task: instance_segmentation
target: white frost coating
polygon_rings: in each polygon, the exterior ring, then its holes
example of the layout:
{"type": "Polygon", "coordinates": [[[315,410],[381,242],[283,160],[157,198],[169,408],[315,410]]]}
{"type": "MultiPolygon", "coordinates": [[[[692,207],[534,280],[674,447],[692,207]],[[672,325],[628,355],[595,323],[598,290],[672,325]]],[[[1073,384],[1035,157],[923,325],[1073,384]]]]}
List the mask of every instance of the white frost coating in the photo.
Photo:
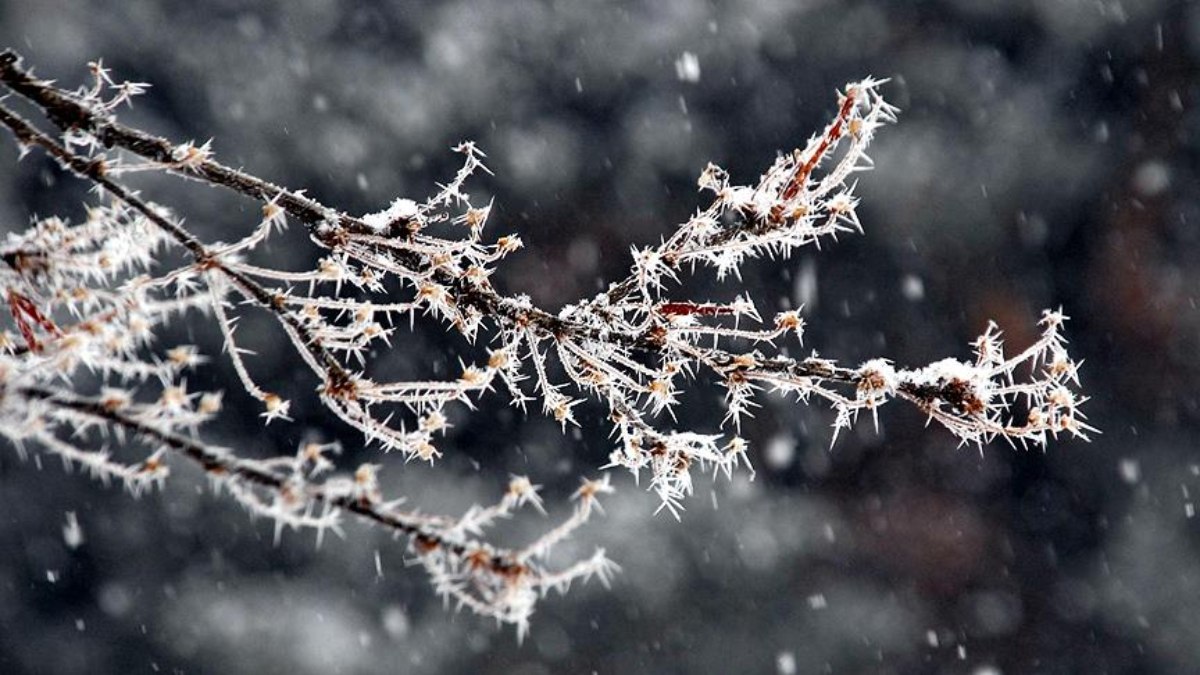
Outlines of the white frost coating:
{"type": "Polygon", "coordinates": [[[373,230],[382,232],[387,230],[392,223],[418,219],[420,215],[418,204],[413,200],[405,198],[398,198],[392,202],[388,209],[379,212],[363,215],[360,220],[373,230]]]}
{"type": "Polygon", "coordinates": [[[863,380],[863,384],[860,384],[860,388],[866,388],[876,392],[890,394],[894,392],[898,382],[896,371],[888,360],[876,358],[865,362],[859,367],[859,373],[863,380]]]}
{"type": "Polygon", "coordinates": [[[991,397],[991,373],[987,370],[953,358],[946,358],[913,371],[905,371],[904,379],[912,384],[919,386],[934,386],[951,382],[962,382],[970,385],[973,392],[982,402],[986,403],[991,397]]]}
{"type": "Polygon", "coordinates": [[[912,384],[923,385],[933,385],[941,381],[949,381],[953,380],[970,381],[980,377],[980,372],[974,366],[953,358],[946,358],[930,364],[923,368],[912,371],[908,379],[912,384]]]}

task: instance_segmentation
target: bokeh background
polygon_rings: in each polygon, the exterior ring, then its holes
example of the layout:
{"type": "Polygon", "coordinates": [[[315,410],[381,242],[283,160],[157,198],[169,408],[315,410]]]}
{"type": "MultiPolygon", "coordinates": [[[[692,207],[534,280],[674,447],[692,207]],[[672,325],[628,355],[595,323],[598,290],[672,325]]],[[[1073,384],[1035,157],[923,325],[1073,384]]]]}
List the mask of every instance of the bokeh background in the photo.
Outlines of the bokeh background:
{"type": "MultiPolygon", "coordinates": [[[[893,78],[885,91],[904,112],[876,143],[877,171],[860,177],[866,235],[744,270],[744,284],[702,287],[715,300],[748,289],[764,311],[802,301],[810,327],[805,346],[851,364],[880,354],[907,365],[969,354],[968,342],[995,318],[1014,348],[1031,342],[1040,308],[1063,306],[1090,400],[1085,409],[1104,435],[1034,451],[963,448],[902,404],[887,406],[879,434],[865,424],[830,448],[829,411],[771,397],[747,428],[758,476],[701,486],[678,524],[622,473],[605,517],[575,538],[567,554],[603,545],[624,568],[612,590],[583,586],[541,603],[526,644],[476,616],[445,611],[390,536],[358,525],[317,550],[310,535],[289,534],[275,547],[270,523],[253,522],[181,464],[163,492],[138,499],[0,447],[0,671],[7,673],[193,672],[504,673],[1187,673],[1200,671],[1200,456],[1200,312],[1200,194],[1198,190],[1200,5],[1170,0],[1019,0],[632,2],[260,2],[0,0],[0,43],[20,50],[41,75],[75,87],[97,57],[123,77],[154,84],[123,119],[179,140],[213,138],[219,158],[358,214],[380,209],[396,196],[424,197],[456,167],[450,145],[472,138],[489,154],[494,175],[476,183],[478,195],[496,197],[492,233],[520,232],[529,247],[505,263],[499,285],[551,309],[594,292],[627,269],[629,245],[653,243],[699,204],[694,178],[710,159],[744,182],[820,128],[835,108],[834,89],[867,75],[893,78]],[[71,511],[85,536],[75,549],[62,536],[71,511]]],[[[529,473],[561,517],[578,474],[594,475],[610,450],[598,406],[585,410],[582,430],[563,435],[552,421],[515,414],[495,395],[474,414],[458,411],[442,463],[432,470],[385,457],[384,483],[428,510],[456,509],[498,496],[509,472],[529,473]]],[[[33,214],[80,215],[85,187],[0,140],[0,229],[21,230],[33,214]]],[[[261,455],[290,453],[302,439],[343,440],[347,467],[379,456],[303,400],[293,425],[261,431],[250,400],[228,391],[233,414],[207,437],[261,455]]],[[[255,205],[174,180],[142,181],[148,197],[175,205],[202,237],[234,239],[256,223],[255,205]]],[[[446,374],[467,346],[427,324],[379,358],[416,376],[446,374]]],[[[241,332],[259,352],[254,372],[286,392],[311,391],[266,319],[248,316],[241,332]]],[[[680,412],[679,425],[707,431],[721,416],[719,395],[699,393],[680,412]]],[[[265,262],[297,266],[313,258],[301,235],[272,244],[265,262]]],[[[163,342],[195,340],[217,354],[214,330],[180,325],[163,342]]],[[[219,388],[232,372],[218,358],[195,384],[219,388]]],[[[516,522],[509,533],[518,540],[542,523],[516,522]]]]}

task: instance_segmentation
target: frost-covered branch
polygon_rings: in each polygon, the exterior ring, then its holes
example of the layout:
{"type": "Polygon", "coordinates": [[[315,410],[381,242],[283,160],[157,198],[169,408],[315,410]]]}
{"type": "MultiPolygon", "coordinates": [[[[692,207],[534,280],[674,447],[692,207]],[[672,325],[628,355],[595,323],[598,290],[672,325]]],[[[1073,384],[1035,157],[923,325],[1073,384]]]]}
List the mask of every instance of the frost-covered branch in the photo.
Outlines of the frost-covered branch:
{"type": "Polygon", "coordinates": [[[477,612],[525,627],[537,596],[574,579],[612,571],[602,554],[553,573],[542,567],[548,551],[598,512],[597,496],[612,489],[608,478],[583,482],[573,515],[523,550],[495,549],[480,538],[487,527],[527,504],[542,508],[534,484],[515,477],[501,502],[452,518],[420,516],[379,495],[375,465],[360,466],[352,478],[324,476],[336,463],[317,445],[293,457],[257,461],[238,457],[198,441],[203,424],[222,412],[220,392],[189,392],[183,375],[207,360],[190,344],[161,349],[152,343],[165,324],[199,319],[217,324],[238,387],[261,403],[264,423],[288,419],[292,405],[262,380],[237,331],[239,320],[252,310],[273,318],[313,378],[316,400],[365,439],[408,460],[436,461],[451,405],[471,406],[498,390],[522,410],[532,401],[565,429],[590,399],[607,409],[615,442],[608,466],[649,473],[648,486],[677,519],[693,489],[693,468],[728,475],[750,465],[740,426],[763,390],[823,400],[835,409],[834,436],[892,399],[906,400],[965,443],[1043,444],[1060,433],[1087,438],[1076,365],[1065,349],[1062,312],[1046,312],[1039,341],[1013,356],[1006,356],[994,325],[977,341],[973,363],[949,358],[921,368],[903,368],[881,357],[851,368],[817,356],[786,357],[782,342],[802,343],[805,325],[799,307],[763,320],[752,298],[739,289],[723,300],[682,297],[682,277],[712,271],[717,281],[731,282],[750,259],[782,257],[860,230],[854,177],[872,166],[867,152],[879,129],[895,121],[896,111],[880,94],[884,81],[868,79],[845,86],[831,122],[802,147],[780,156],[755,182],[738,186],[722,168],[709,164],[697,183],[709,202],[655,246],[633,250],[630,272],[603,292],[551,314],[523,296],[499,293],[490,281],[503,259],[523,245],[515,235],[484,238],[492,204],[472,203],[466,184],[486,170],[483,153],[470,142],[455,147],[463,162],[456,174],[424,202],[402,197],[378,212],[355,216],[217,161],[210,143],[175,143],[119,123],[115,111],[147,85],[117,82],[101,64],[91,64],[91,83],[72,91],[36,78],[12,51],[0,53],[0,84],[41,111],[54,131],[43,130],[0,102],[0,119],[24,153],[35,147],[96,188],[99,198],[81,224],[45,218],[0,245],[0,281],[15,330],[0,332],[0,413],[5,435],[19,447],[34,446],[137,492],[165,478],[164,453],[190,458],[248,509],[286,526],[328,529],[347,511],[410,536],[410,546],[441,594],[477,612]],[[124,176],[150,171],[167,173],[254,199],[262,216],[233,242],[204,242],[183,225],[183,218],[125,185],[124,176]],[[447,380],[376,381],[370,374],[373,351],[401,348],[398,334],[424,316],[465,338],[460,371],[447,380]],[[277,233],[299,224],[322,254],[312,270],[281,270],[254,264],[249,258],[277,233]],[[673,414],[681,393],[698,381],[714,382],[726,391],[724,428],[679,429],[673,414]],[[146,459],[122,465],[110,451],[80,442],[94,429],[131,437],[153,449],[146,459]],[[99,374],[99,391],[84,391],[82,373],[99,374]]]}
{"type": "Polygon", "coordinates": [[[261,460],[240,457],[227,449],[204,444],[178,432],[179,420],[164,420],[145,413],[155,408],[109,397],[89,399],[41,387],[5,387],[3,434],[20,447],[26,442],[36,443],[44,452],[59,456],[68,468],[77,465],[104,482],[121,481],[134,496],[163,482],[169,474],[168,455],[185,458],[208,474],[215,490],[228,492],[252,514],[273,520],[277,539],[284,528],[316,530],[319,544],[326,530],[341,535],[342,514],[348,513],[408,538],[408,552],[427,570],[438,592],[478,612],[515,625],[523,636],[537,599],[550,590],[565,591],[573,581],[595,577],[607,584],[616,567],[600,549],[587,559],[556,571],[544,563],[555,545],[585,524],[599,507],[598,495],[611,490],[607,480],[585,482],[575,496],[574,514],[523,549],[507,549],[491,545],[482,537],[484,525],[509,516],[528,503],[542,511],[538,488],[524,476],[514,476],[500,502],[490,507],[470,509],[461,517],[433,516],[403,509],[403,499],[389,500],[380,491],[376,466],[364,463],[348,476],[331,474],[335,466],[329,456],[337,446],[304,443],[294,456],[261,460]],[[151,449],[149,456],[137,462],[122,464],[107,450],[88,449],[79,439],[80,431],[99,426],[151,449]]]}

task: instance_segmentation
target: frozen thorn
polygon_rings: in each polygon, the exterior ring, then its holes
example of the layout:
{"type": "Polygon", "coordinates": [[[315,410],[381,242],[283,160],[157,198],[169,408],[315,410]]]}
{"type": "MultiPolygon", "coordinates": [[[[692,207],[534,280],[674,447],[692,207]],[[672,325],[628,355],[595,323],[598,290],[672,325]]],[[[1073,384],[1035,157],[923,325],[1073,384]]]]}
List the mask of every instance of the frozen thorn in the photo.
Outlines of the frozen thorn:
{"type": "Polygon", "coordinates": [[[526,504],[531,504],[534,508],[544,515],[546,514],[542,500],[539,494],[542,485],[536,485],[531,482],[527,476],[521,476],[513,475],[509,483],[508,493],[513,499],[517,508],[526,504]]]}
{"type": "Polygon", "coordinates": [[[497,240],[495,245],[498,252],[501,256],[507,255],[521,249],[524,245],[520,237],[514,234],[502,236],[497,240]]]}
{"type": "Polygon", "coordinates": [[[573,408],[584,401],[581,399],[571,399],[564,397],[559,397],[550,407],[550,411],[555,420],[561,424],[564,429],[568,424],[578,426],[578,424],[573,413],[573,408]]]}
{"type": "Polygon", "coordinates": [[[781,331],[794,333],[803,344],[804,321],[801,317],[798,310],[794,310],[778,314],[775,319],[775,325],[777,329],[781,331]]]}
{"type": "Polygon", "coordinates": [[[458,380],[465,386],[471,388],[478,388],[486,384],[490,379],[484,371],[474,367],[466,367],[463,371],[458,380]]]}
{"type": "Polygon", "coordinates": [[[435,410],[421,417],[419,423],[419,428],[423,431],[431,434],[438,433],[444,433],[450,426],[448,421],[444,414],[439,410],[435,410]]]}
{"type": "Polygon", "coordinates": [[[489,354],[487,365],[488,368],[494,370],[503,370],[509,365],[510,361],[509,353],[507,349],[502,348],[500,349],[492,350],[489,354]]]}
{"type": "Polygon", "coordinates": [[[728,173],[720,167],[710,162],[702,172],[698,180],[698,186],[701,191],[709,191],[719,195],[727,186],[728,182],[728,173]]]}
{"type": "Polygon", "coordinates": [[[595,479],[582,479],[580,487],[572,494],[572,499],[582,501],[589,501],[595,499],[598,495],[610,493],[614,492],[609,474],[605,474],[601,478],[595,479]]]}
{"type": "Polygon", "coordinates": [[[428,463],[433,464],[436,459],[441,457],[441,453],[436,448],[428,437],[422,437],[411,443],[408,447],[410,454],[410,458],[415,458],[428,463]]]}
{"type": "Polygon", "coordinates": [[[376,503],[381,500],[378,478],[379,465],[373,464],[362,464],[356,470],[354,476],[354,498],[364,504],[376,503]]]}
{"type": "Polygon", "coordinates": [[[183,345],[170,349],[167,353],[168,361],[177,368],[182,369],[189,369],[201,364],[204,362],[204,358],[200,356],[195,347],[191,345],[183,345]]]}
{"type": "Polygon", "coordinates": [[[491,210],[491,203],[487,207],[479,208],[468,208],[466,212],[461,216],[461,222],[467,226],[473,233],[479,232],[485,225],[491,210]]]}
{"type": "Polygon", "coordinates": [[[1069,318],[1063,312],[1061,308],[1054,310],[1044,310],[1041,318],[1039,324],[1046,327],[1049,330],[1055,330],[1066,322],[1069,318]]]}
{"type": "Polygon", "coordinates": [[[211,392],[202,394],[197,407],[197,411],[203,415],[210,416],[217,414],[222,410],[222,404],[223,394],[219,392],[211,392]]]}
{"type": "Polygon", "coordinates": [[[290,420],[289,414],[290,408],[290,402],[285,400],[273,393],[263,393],[261,400],[266,410],[260,416],[264,417],[267,424],[276,419],[290,420]]]}

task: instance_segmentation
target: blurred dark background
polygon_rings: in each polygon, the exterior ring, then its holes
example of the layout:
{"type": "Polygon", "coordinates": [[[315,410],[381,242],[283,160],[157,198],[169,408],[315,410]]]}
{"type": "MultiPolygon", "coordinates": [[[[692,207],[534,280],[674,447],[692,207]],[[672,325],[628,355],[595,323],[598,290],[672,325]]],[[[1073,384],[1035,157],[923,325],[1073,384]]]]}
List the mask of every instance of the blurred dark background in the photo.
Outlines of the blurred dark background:
{"type": "MultiPolygon", "coordinates": [[[[1200,521],[1192,516],[1199,491],[1200,195],[1197,190],[1200,5],[1164,0],[1030,0],[630,2],[258,2],[0,0],[0,44],[19,49],[39,74],[76,87],[97,57],[123,78],[154,84],[122,119],[179,140],[213,138],[217,157],[356,213],[379,210],[396,196],[424,197],[456,168],[451,144],[476,139],[496,174],[475,183],[477,195],[497,197],[491,233],[520,232],[529,247],[506,262],[498,283],[552,310],[623,276],[630,245],[655,242],[699,205],[694,179],[710,159],[746,182],[826,123],[841,85],[868,75],[893,78],[885,90],[903,113],[875,145],[876,171],[859,177],[865,235],[745,270],[745,285],[765,313],[802,301],[811,327],[804,346],[851,364],[882,354],[908,366],[969,353],[968,342],[995,318],[1014,349],[1030,343],[1041,308],[1063,306],[1099,436],[1090,444],[1065,440],[1041,451],[963,448],[901,403],[886,407],[880,434],[866,424],[830,449],[829,411],[771,397],[747,429],[758,477],[700,486],[678,525],[623,473],[606,516],[576,537],[566,555],[603,545],[625,569],[610,592],[593,584],[541,603],[527,643],[475,616],[444,611],[417,569],[405,569],[402,543],[357,524],[316,550],[310,535],[288,534],[276,548],[270,523],[253,522],[181,464],[164,492],[140,499],[0,448],[0,671],[7,673],[190,672],[829,673],[1191,673],[1200,669],[1200,521]],[[73,550],[63,538],[68,512],[75,512],[86,539],[73,550]]],[[[381,460],[387,488],[434,512],[497,497],[509,472],[529,473],[561,517],[577,476],[603,464],[610,448],[597,405],[583,413],[584,432],[562,435],[554,422],[515,414],[495,395],[474,415],[458,409],[445,460],[432,470],[356,448],[359,438],[300,400],[295,424],[262,432],[247,398],[228,391],[233,416],[208,437],[261,455],[290,453],[302,438],[342,439],[345,465],[381,460]]],[[[0,229],[23,230],[32,214],[80,215],[86,187],[0,140],[0,229]]],[[[233,240],[257,222],[255,205],[170,179],[140,181],[149,198],[175,205],[202,237],[233,240]]],[[[417,376],[445,374],[470,347],[427,324],[380,359],[417,376]]],[[[242,334],[264,354],[252,362],[260,377],[292,392],[310,392],[265,319],[248,317],[242,334]]],[[[721,414],[718,394],[698,395],[680,413],[679,425],[708,431],[721,414]]],[[[271,264],[300,266],[314,255],[299,232],[262,253],[271,264]]],[[[163,343],[196,340],[218,354],[214,330],[180,325],[163,343]]],[[[194,382],[218,388],[231,372],[219,359],[194,382]]],[[[712,283],[707,297],[728,300],[742,287],[712,283]]],[[[516,524],[515,538],[542,525],[516,524]]]]}

